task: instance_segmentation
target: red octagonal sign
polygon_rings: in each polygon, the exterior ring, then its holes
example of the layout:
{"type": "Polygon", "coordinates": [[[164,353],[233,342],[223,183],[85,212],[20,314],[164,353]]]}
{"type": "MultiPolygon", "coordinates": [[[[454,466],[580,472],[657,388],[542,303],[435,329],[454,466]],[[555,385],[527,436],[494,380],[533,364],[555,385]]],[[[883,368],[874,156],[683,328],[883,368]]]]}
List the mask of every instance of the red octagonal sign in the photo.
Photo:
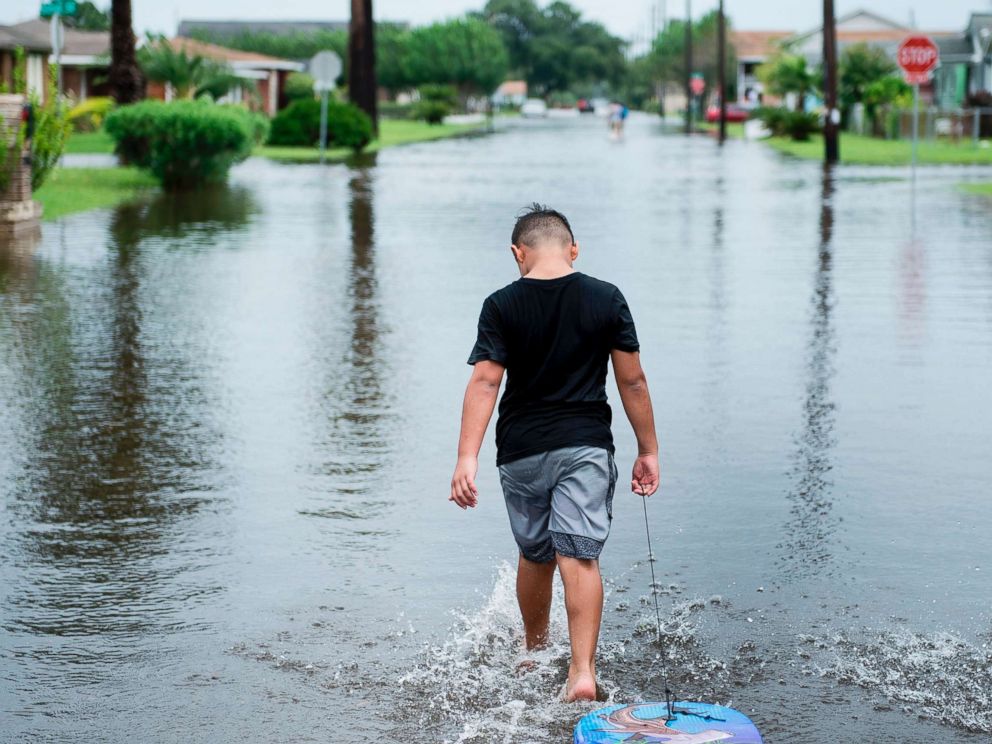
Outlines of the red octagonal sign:
{"type": "Polygon", "coordinates": [[[927,82],[929,75],[939,62],[939,51],[936,45],[928,36],[913,36],[906,39],[899,47],[897,55],[897,62],[904,72],[906,80],[911,83],[927,82]]]}

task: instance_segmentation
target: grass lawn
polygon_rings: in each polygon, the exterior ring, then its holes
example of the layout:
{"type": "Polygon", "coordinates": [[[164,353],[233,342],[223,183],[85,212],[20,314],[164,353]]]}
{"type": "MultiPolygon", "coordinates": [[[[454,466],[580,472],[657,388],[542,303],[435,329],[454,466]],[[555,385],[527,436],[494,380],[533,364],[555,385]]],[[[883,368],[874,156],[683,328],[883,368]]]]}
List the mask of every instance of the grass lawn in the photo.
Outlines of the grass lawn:
{"type": "MultiPolygon", "coordinates": [[[[849,164],[876,165],[909,165],[911,158],[911,143],[906,140],[885,140],[842,132],[840,143],[841,162],[849,164]]],[[[992,147],[976,147],[969,141],[956,144],[941,141],[937,142],[920,141],[918,153],[920,164],[977,164],[992,165],[992,147]]],[[[821,136],[815,135],[810,141],[796,142],[786,138],[774,137],[763,141],[778,151],[798,158],[823,160],[823,142],[821,136]]]]}
{"type": "MultiPolygon", "coordinates": [[[[485,130],[485,124],[451,124],[429,125],[422,121],[382,119],[380,123],[380,137],[366,148],[363,152],[368,153],[392,146],[441,139],[485,130]]],[[[293,147],[264,145],[256,148],[253,154],[277,160],[297,162],[311,162],[319,160],[319,149],[312,147],[293,147]]],[[[340,162],[352,157],[353,153],[350,149],[334,148],[326,150],[327,160],[331,162],[340,162]]]]}
{"type": "Polygon", "coordinates": [[[101,207],[108,207],[135,197],[144,191],[158,186],[157,182],[151,175],[134,168],[61,168],[52,173],[44,185],[33,196],[44,206],[43,219],[51,220],[73,213],[101,207]]]}
{"type": "MultiPolygon", "coordinates": [[[[744,139],[744,124],[741,122],[727,122],[727,135],[728,139],[744,139]]],[[[719,124],[717,123],[704,122],[695,122],[693,126],[703,131],[711,132],[716,136],[719,124]]]]}
{"type": "Polygon", "coordinates": [[[86,133],[72,133],[66,142],[65,153],[70,154],[112,154],[114,150],[114,140],[102,129],[96,132],[86,133]]]}
{"type": "Polygon", "coordinates": [[[974,183],[962,184],[961,188],[965,191],[969,193],[988,196],[992,197],[992,182],[988,183],[974,183]]]}

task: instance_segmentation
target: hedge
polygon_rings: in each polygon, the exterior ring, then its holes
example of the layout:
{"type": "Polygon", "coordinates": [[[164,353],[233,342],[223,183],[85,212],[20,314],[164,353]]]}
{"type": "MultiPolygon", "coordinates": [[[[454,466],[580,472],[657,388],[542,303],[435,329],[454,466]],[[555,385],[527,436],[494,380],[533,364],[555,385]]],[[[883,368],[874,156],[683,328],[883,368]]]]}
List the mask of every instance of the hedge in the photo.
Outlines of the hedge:
{"type": "MultiPolygon", "coordinates": [[[[295,101],[278,113],[272,121],[268,141],[270,145],[293,146],[313,146],[318,144],[320,119],[320,101],[313,99],[304,99],[295,101]]],[[[363,149],[372,139],[372,124],[368,116],[354,105],[329,100],[328,105],[327,137],[329,147],[351,148],[356,151],[363,149]]]]}
{"type": "Polygon", "coordinates": [[[254,145],[264,140],[268,130],[268,122],[264,117],[234,105],[219,105],[203,100],[166,102],[149,100],[116,109],[107,115],[104,128],[115,141],[117,154],[127,163],[149,170],[168,189],[179,189],[224,180],[231,166],[248,158],[254,145]]]}

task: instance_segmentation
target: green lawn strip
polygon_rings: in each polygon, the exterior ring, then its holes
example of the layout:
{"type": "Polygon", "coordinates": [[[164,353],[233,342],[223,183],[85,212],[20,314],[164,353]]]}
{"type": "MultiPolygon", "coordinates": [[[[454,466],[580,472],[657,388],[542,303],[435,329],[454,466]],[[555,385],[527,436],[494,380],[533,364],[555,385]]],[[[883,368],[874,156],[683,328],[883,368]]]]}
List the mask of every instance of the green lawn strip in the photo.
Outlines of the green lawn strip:
{"type": "MultiPolygon", "coordinates": [[[[731,139],[744,139],[744,124],[741,122],[727,122],[727,137],[731,139]]],[[[694,126],[700,130],[716,134],[718,129],[718,123],[705,122],[694,122],[694,126]]]]}
{"type": "Polygon", "coordinates": [[[129,200],[158,185],[154,177],[135,168],[63,168],[56,170],[33,196],[44,206],[43,219],[52,220],[70,214],[91,209],[111,206],[129,200]]]}
{"type": "Polygon", "coordinates": [[[988,196],[992,197],[992,182],[988,183],[972,183],[962,184],[961,187],[964,191],[974,194],[988,196]]]}
{"type": "MultiPolygon", "coordinates": [[[[387,147],[434,140],[485,131],[486,124],[451,124],[429,125],[424,122],[408,120],[381,120],[380,125],[380,137],[369,145],[363,152],[375,152],[387,147]]],[[[254,154],[276,160],[296,162],[313,162],[319,160],[319,149],[311,147],[295,147],[264,145],[255,148],[254,154]]],[[[326,154],[328,162],[342,162],[353,156],[351,149],[337,148],[329,148],[326,154]]]]}
{"type": "MultiPolygon", "coordinates": [[[[872,165],[909,165],[911,158],[911,143],[906,140],[886,140],[842,132],[840,144],[841,162],[849,164],[872,165]]],[[[948,164],[973,164],[992,165],[992,147],[976,147],[969,141],[958,144],[924,141],[919,143],[918,162],[925,165],[948,164]]],[[[798,142],[782,137],[773,137],[762,141],[778,151],[797,158],[819,160],[823,158],[823,136],[816,135],[808,141],[798,142]]]]}
{"type": "Polygon", "coordinates": [[[96,132],[72,133],[66,142],[65,153],[70,154],[114,154],[114,140],[102,129],[96,132]]]}

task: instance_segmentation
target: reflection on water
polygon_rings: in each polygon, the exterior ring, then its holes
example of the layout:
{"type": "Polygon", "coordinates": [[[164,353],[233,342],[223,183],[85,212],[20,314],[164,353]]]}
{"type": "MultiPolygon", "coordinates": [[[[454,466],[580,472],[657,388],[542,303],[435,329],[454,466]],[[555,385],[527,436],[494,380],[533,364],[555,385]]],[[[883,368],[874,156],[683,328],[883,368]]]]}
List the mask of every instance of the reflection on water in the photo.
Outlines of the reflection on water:
{"type": "Polygon", "coordinates": [[[315,470],[333,491],[320,496],[318,504],[304,512],[309,515],[337,519],[369,519],[375,517],[383,505],[383,488],[377,477],[391,450],[392,437],[389,430],[392,402],[384,387],[384,378],[389,368],[382,356],[380,337],[383,333],[376,265],[375,216],[374,201],[375,174],[374,161],[355,164],[348,172],[348,210],[350,229],[350,244],[344,300],[346,307],[346,333],[342,343],[331,341],[327,363],[328,373],[319,411],[325,432],[318,448],[322,458],[315,470]]]}
{"type": "Polygon", "coordinates": [[[823,165],[817,260],[809,311],[810,329],[805,367],[807,376],[803,406],[803,427],[797,438],[797,447],[792,475],[794,482],[788,496],[791,503],[789,520],[786,525],[786,538],[783,544],[783,572],[788,576],[801,577],[825,572],[832,557],[833,536],[839,521],[832,512],[834,504],[833,483],[830,478],[832,467],[830,452],[834,444],[835,406],[831,392],[831,382],[834,375],[835,333],[832,321],[835,299],[832,279],[833,251],[835,176],[833,166],[823,165]]]}
{"type": "Polygon", "coordinates": [[[205,240],[220,233],[245,229],[259,210],[252,190],[244,186],[216,185],[201,190],[186,192],[160,192],[149,198],[122,205],[113,210],[112,231],[115,239],[120,243],[137,243],[146,238],[156,237],[177,238],[195,237],[205,240]]]}

